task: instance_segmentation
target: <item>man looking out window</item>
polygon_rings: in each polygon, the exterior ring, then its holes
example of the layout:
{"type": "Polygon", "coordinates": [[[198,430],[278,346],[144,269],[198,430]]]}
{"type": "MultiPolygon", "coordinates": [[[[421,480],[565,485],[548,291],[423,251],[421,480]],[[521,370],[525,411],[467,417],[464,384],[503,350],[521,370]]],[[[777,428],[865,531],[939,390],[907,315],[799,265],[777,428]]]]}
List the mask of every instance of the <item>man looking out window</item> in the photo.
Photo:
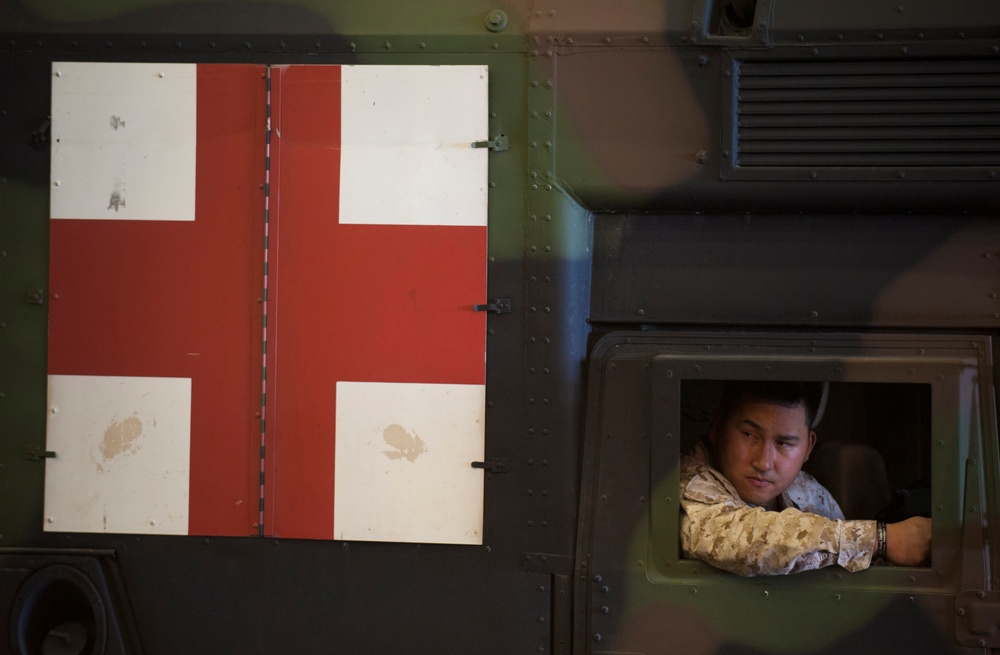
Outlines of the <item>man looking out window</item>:
{"type": "Polygon", "coordinates": [[[685,556],[700,559],[727,571],[745,576],[780,574],[838,565],[852,572],[868,568],[876,558],[901,566],[918,566],[930,561],[931,519],[916,517],[888,525],[874,520],[846,520],[833,496],[811,476],[801,470],[817,441],[813,428],[822,391],[819,384],[788,382],[729,382],[724,390],[721,405],[711,422],[709,433],[681,462],[681,545],[685,556]]]}

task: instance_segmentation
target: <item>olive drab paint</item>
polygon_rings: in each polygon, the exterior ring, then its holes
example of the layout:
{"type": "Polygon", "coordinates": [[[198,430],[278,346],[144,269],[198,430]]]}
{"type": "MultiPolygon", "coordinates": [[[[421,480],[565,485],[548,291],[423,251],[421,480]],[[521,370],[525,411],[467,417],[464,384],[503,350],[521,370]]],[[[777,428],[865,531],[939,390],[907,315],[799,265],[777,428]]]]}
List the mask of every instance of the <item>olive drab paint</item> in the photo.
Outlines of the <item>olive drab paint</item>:
{"type": "Polygon", "coordinates": [[[1000,227],[998,223],[1000,6],[991,1],[664,0],[659,2],[435,0],[428,2],[101,0],[87,3],[11,0],[0,5],[0,502],[0,650],[20,655],[55,648],[91,653],[359,652],[480,653],[981,653],[999,650],[996,340],[1000,330],[1000,227]],[[934,529],[931,565],[737,578],[680,555],[679,458],[707,423],[722,380],[801,379],[830,383],[829,409],[819,431],[815,475],[858,477],[892,502],[883,512],[928,514],[934,529]],[[867,455],[859,469],[823,471],[820,462],[843,462],[836,441],[867,455]]]}

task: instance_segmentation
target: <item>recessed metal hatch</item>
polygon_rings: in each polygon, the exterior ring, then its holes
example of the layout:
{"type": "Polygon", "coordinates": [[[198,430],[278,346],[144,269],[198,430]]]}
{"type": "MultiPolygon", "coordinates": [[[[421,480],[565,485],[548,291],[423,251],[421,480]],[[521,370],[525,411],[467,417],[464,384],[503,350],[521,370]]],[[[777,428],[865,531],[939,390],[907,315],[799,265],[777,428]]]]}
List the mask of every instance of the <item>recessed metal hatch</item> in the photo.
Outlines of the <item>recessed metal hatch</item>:
{"type": "Polygon", "coordinates": [[[852,178],[877,166],[891,169],[897,179],[903,179],[907,170],[932,168],[943,172],[960,168],[965,175],[984,180],[983,168],[1000,167],[1000,60],[867,61],[734,61],[731,169],[727,178],[748,170],[752,177],[772,179],[803,179],[804,168],[815,178],[835,168],[853,170],[852,178]]]}

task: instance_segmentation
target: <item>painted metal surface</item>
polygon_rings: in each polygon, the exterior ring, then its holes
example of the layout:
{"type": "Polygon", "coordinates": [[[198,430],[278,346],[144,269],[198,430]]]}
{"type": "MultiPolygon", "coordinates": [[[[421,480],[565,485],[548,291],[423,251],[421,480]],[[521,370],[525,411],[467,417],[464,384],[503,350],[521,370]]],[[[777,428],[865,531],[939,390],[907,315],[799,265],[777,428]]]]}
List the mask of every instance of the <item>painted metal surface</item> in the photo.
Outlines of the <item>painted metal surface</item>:
{"type": "MultiPolygon", "coordinates": [[[[996,180],[990,170],[873,167],[856,170],[785,170],[782,180],[726,175],[732,161],[733,71],[743,62],[856,62],[970,60],[995,65],[998,6],[995,2],[880,2],[762,1],[744,34],[724,34],[718,18],[724,2],[698,0],[610,5],[600,0],[484,4],[465,0],[425,4],[296,2],[149,2],[62,4],[17,0],[0,5],[0,324],[0,489],[19,503],[0,503],[0,544],[114,549],[139,633],[150,652],[321,652],[335,646],[354,652],[571,652],[570,625],[585,626],[591,611],[612,630],[576,643],[577,653],[611,651],[626,633],[648,636],[646,653],[743,651],[820,652],[947,652],[956,639],[908,639],[925,626],[950,621],[960,608],[950,590],[912,610],[906,580],[875,610],[871,595],[833,589],[821,599],[793,578],[764,589],[712,581],[682,607],[625,603],[626,589],[650,584],[629,553],[614,564],[628,569],[599,585],[575,546],[577,523],[592,515],[579,500],[587,356],[598,336],[624,325],[665,332],[678,325],[701,330],[707,322],[735,337],[762,324],[794,334],[849,325],[856,331],[995,334],[996,180]],[[322,439],[285,454],[265,437],[265,450],[322,486],[293,479],[264,507],[288,509],[262,518],[268,538],[217,539],[213,534],[256,535],[262,522],[257,508],[225,518],[226,531],[194,537],[44,532],[44,463],[23,458],[25,444],[44,450],[47,376],[47,311],[56,307],[24,300],[53,291],[48,272],[51,131],[46,128],[53,60],[250,64],[244,84],[263,96],[267,65],[488,66],[488,130],[477,140],[506,135],[510,150],[489,153],[488,222],[481,244],[453,243],[431,253],[439,261],[470,249],[486,254],[487,293],[472,303],[511,300],[511,313],[481,317],[488,340],[483,460],[505,459],[505,473],[485,472],[482,547],[332,540],[334,479],[322,470],[336,453],[322,439]],[[754,646],[699,638],[728,616],[766,615],[769,599],[820,621],[824,637],[790,642],[763,630],[754,646]],[[636,225],[648,221],[644,247],[623,255],[603,227],[620,220],[636,225]],[[304,528],[319,525],[309,512],[316,498],[325,524],[314,540],[304,528]],[[907,246],[885,258],[863,255],[887,244],[907,246]],[[883,628],[896,620],[915,629],[903,635],[883,628]],[[635,274],[629,283],[609,284],[609,274],[635,274]],[[824,238],[846,216],[847,234],[824,238]],[[502,30],[489,17],[498,9],[509,19],[502,30]],[[793,265],[757,263],[783,253],[793,265]],[[748,232],[736,224],[746,216],[762,230],[748,232]],[[759,291],[777,276],[783,279],[770,295],[759,291]],[[885,239],[885,216],[901,228],[885,239]],[[584,584],[587,600],[567,602],[584,584]],[[863,280],[858,295],[844,281],[863,280]]],[[[248,462],[260,459],[260,350],[246,361],[218,363],[229,375],[217,385],[249,400],[207,405],[245,437],[248,462]]],[[[298,318],[283,334],[320,339],[334,319],[326,289],[277,274],[268,302],[269,331],[283,300],[298,304],[298,318]]],[[[251,499],[260,495],[258,470],[230,463],[224,439],[206,451],[221,478],[206,497],[220,508],[235,504],[228,483],[251,499]]],[[[302,271],[329,261],[324,224],[272,233],[267,252],[280,260],[283,240],[305,254],[302,271]]],[[[234,166],[215,160],[247,197],[265,194],[243,165],[261,171],[262,147],[256,144],[234,166]]],[[[259,225],[246,240],[232,243],[217,267],[199,268],[202,280],[220,278],[248,251],[260,262],[259,225]]],[[[370,325],[359,321],[342,337],[366,357],[404,342],[398,334],[372,348],[370,325]]],[[[302,383],[289,395],[312,407],[330,407],[337,389],[302,383]]],[[[280,169],[272,203],[327,193],[328,181],[303,183],[289,199],[280,169]]],[[[25,560],[0,554],[0,589],[17,589],[25,560]]],[[[996,447],[984,448],[982,498],[995,499],[996,447]]],[[[304,350],[289,365],[314,381],[331,361],[309,357],[304,350]]],[[[98,375],[192,377],[194,423],[198,422],[198,373],[129,371],[98,375]]],[[[279,411],[295,417],[301,406],[277,405],[269,386],[264,430],[280,427],[279,411]]],[[[990,512],[985,542],[972,549],[988,563],[1000,539],[990,512]]],[[[615,399],[624,425],[639,387],[622,385],[615,399]]],[[[647,510],[636,504],[608,532],[629,531],[647,510]]],[[[54,221],[51,243],[101,244],[83,231],[60,237],[54,221]]],[[[260,329],[259,286],[248,291],[251,335],[260,329]]],[[[982,652],[969,621],[963,622],[960,652],[982,652]]],[[[378,231],[379,250],[394,255],[406,246],[378,231]]],[[[215,95],[218,106],[237,106],[235,84],[215,95]]],[[[623,486],[641,477],[625,466],[611,472],[623,486]]],[[[253,117],[254,143],[262,144],[265,118],[253,117]]],[[[972,589],[962,599],[991,600],[993,591],[972,589]]],[[[291,356],[294,338],[266,357],[291,356]]],[[[215,126],[221,141],[241,141],[223,125],[215,126]]],[[[996,416],[993,396],[982,398],[984,416],[996,416]]],[[[301,106],[333,100],[318,91],[301,106]]],[[[281,485],[280,473],[266,468],[264,478],[281,485]]],[[[81,339],[91,332],[85,323],[69,335],[81,339]]],[[[372,249],[359,246],[346,253],[365,257],[372,249]]],[[[240,291],[213,298],[226,306],[240,291]]],[[[330,412],[318,428],[334,429],[330,412]]]]}
{"type": "Polygon", "coordinates": [[[482,542],[484,474],[470,465],[483,458],[485,419],[485,385],[475,385],[368,382],[338,382],[337,389],[336,458],[333,537],[340,540],[467,544],[479,546],[482,542]]]}
{"type": "Polygon", "coordinates": [[[488,69],[484,66],[348,66],[342,68],[340,202],[339,223],[348,224],[487,226],[487,154],[470,146],[488,137],[488,69]]]}
{"type": "Polygon", "coordinates": [[[194,220],[197,122],[197,74],[195,65],[140,64],[101,66],[77,62],[54,62],[53,66],[52,115],[52,191],[49,202],[52,219],[194,220]]]}
{"type": "Polygon", "coordinates": [[[980,494],[979,489],[996,485],[996,467],[973,464],[996,448],[996,417],[982,406],[993,395],[991,341],[982,337],[927,335],[720,333],[624,332],[610,335],[594,347],[582,503],[591,509],[581,521],[578,570],[588,574],[576,588],[576,602],[587,607],[576,627],[576,646],[579,651],[658,652],[657,642],[668,634],[685,652],[715,652],[731,649],[791,652],[905,652],[959,652],[951,637],[956,620],[949,601],[963,589],[981,589],[992,584],[983,556],[981,528],[995,512],[995,499],[980,494]],[[787,576],[735,577],[678,553],[678,467],[680,456],[704,431],[715,405],[692,392],[696,384],[730,379],[799,379],[868,385],[873,403],[839,403],[846,395],[833,393],[818,431],[820,444],[845,438],[878,446],[895,477],[893,490],[926,487],[925,506],[915,511],[933,516],[935,530],[930,567],[877,566],[852,575],[836,567],[787,576]],[[881,615],[890,615],[906,628],[904,634],[878,638],[881,615]],[[810,624],[808,630],[785,630],[789,616],[797,613],[810,624]],[[905,461],[923,457],[923,465],[906,470],[905,461]],[[921,397],[929,398],[929,411],[919,411],[921,397]],[[894,393],[876,388],[897,385],[894,393]]]}
{"type": "MultiPolygon", "coordinates": [[[[190,463],[186,533],[219,535],[250,535],[258,504],[254,413],[259,410],[259,395],[254,380],[261,336],[255,301],[259,296],[262,192],[256,183],[263,171],[261,130],[264,114],[258,67],[197,67],[197,158],[183,162],[175,160],[170,149],[147,148],[143,140],[115,149],[126,160],[164,158],[157,165],[169,170],[185,166],[182,177],[193,178],[198,191],[193,220],[157,220],[159,213],[145,219],[106,220],[107,179],[93,219],[66,219],[53,214],[50,231],[49,325],[48,370],[51,376],[102,376],[110,382],[96,386],[55,387],[70,398],[53,397],[56,404],[98,403],[104,410],[102,430],[89,426],[90,448],[99,447],[102,434],[140,409],[124,407],[112,381],[125,377],[184,379],[190,387],[189,414],[175,417],[179,427],[190,431],[190,447],[183,457],[190,463]]],[[[135,115],[120,111],[128,129],[155,135],[161,133],[155,119],[167,114],[135,115]]],[[[158,399],[153,394],[141,418],[143,425],[167,418],[156,413],[181,401],[172,392],[158,399]]],[[[116,491],[123,501],[136,504],[149,501],[151,517],[158,501],[143,495],[145,485],[136,479],[116,491]]],[[[129,178],[126,198],[141,199],[158,179],[129,178]]],[[[97,78],[117,76],[119,63],[70,67],[70,71],[88,68],[97,78]]],[[[103,108],[94,119],[103,131],[114,131],[103,108]]],[[[93,116],[85,103],[68,108],[77,116],[93,116]]],[[[154,85],[160,81],[155,67],[140,70],[154,85]]],[[[80,461],[93,482],[102,478],[99,470],[80,461]]],[[[99,142],[91,146],[99,162],[104,149],[99,142]]],[[[64,175],[71,186],[76,173],[67,168],[64,175]]],[[[176,469],[176,463],[163,463],[164,471],[176,469]]],[[[77,486],[61,488],[72,497],[77,486]]],[[[133,212],[149,206],[133,202],[133,212]]],[[[131,528],[145,532],[149,526],[135,525],[131,528]]],[[[191,90],[182,91],[185,104],[191,90]]]]}
{"type": "Polygon", "coordinates": [[[486,152],[470,146],[485,135],[485,69],[473,67],[348,68],[292,66],[272,72],[272,257],[269,262],[268,439],[265,461],[265,531],[278,537],[331,538],[419,541],[436,533],[434,540],[469,542],[470,519],[476,542],[481,540],[482,475],[453,455],[483,452],[486,317],[472,308],[486,298],[486,152]],[[455,528],[428,532],[419,526],[443,523],[437,508],[441,491],[458,482],[453,496],[468,508],[455,514],[455,528]],[[422,470],[450,451],[449,466],[413,476],[400,463],[422,470]],[[421,513],[391,511],[406,499],[421,513]],[[423,110],[407,112],[417,88],[423,110]],[[390,460],[389,455],[407,450],[414,459],[390,460]],[[366,205],[363,199],[375,195],[389,200],[366,205]],[[393,517],[411,527],[411,537],[400,525],[390,525],[393,517]],[[458,193],[440,195],[441,187],[461,187],[458,193]],[[464,159],[459,176],[449,171],[464,159]],[[459,393],[453,385],[468,385],[468,392],[459,393]],[[406,202],[417,191],[422,201],[406,202]],[[378,470],[378,483],[366,475],[378,470]],[[365,504],[340,502],[343,496],[365,504]],[[341,400],[341,390],[356,402],[341,400]]]}
{"type": "Polygon", "coordinates": [[[170,534],[188,534],[191,409],[191,379],[50,375],[50,400],[46,447],[56,455],[46,462],[45,529],[66,532],[92,532],[170,534]]]}
{"type": "MultiPolygon", "coordinates": [[[[215,332],[189,295],[197,285],[166,269],[169,259],[183,260],[199,248],[222,261],[230,238],[257,236],[251,252],[261,259],[232,275],[244,292],[244,311],[226,313],[223,319],[244,329],[227,347],[251,361],[259,337],[267,354],[262,374],[276,421],[266,424],[260,466],[251,458],[250,436],[232,431],[227,439],[192,420],[191,378],[180,388],[158,386],[146,378],[53,377],[48,448],[58,453],[48,478],[62,481],[47,488],[46,528],[67,531],[188,533],[188,477],[192,462],[204,471],[217,467],[201,459],[205,445],[243,452],[244,480],[262,467],[261,499],[239,498],[233,513],[265,512],[264,532],[287,537],[389,541],[482,543],[483,475],[470,466],[484,455],[485,317],[472,307],[485,297],[486,203],[486,153],[471,146],[485,137],[487,75],[484,67],[294,67],[276,70],[268,108],[271,154],[270,163],[239,181],[246,188],[269,173],[269,232],[254,234],[264,213],[260,195],[228,224],[203,209],[189,219],[215,225],[216,243],[156,242],[144,222],[186,216],[184,207],[196,194],[195,133],[201,135],[203,157],[211,152],[212,121],[227,121],[229,105],[259,120],[243,137],[260,137],[262,68],[241,66],[208,68],[224,79],[254,80],[248,93],[211,106],[212,96],[196,104],[196,66],[58,63],[54,66],[54,79],[72,78],[76,87],[55,90],[54,151],[81,140],[80,153],[55,156],[53,188],[58,191],[96,187],[89,173],[115,180],[119,202],[138,199],[124,215],[77,193],[53,202],[56,237],[72,227],[63,217],[105,219],[111,212],[127,225],[109,228],[123,250],[142,248],[148,258],[127,263],[144,296],[174,319],[145,326],[150,310],[108,281],[95,283],[96,270],[110,263],[89,250],[53,248],[52,269],[59,284],[56,341],[49,368],[93,374],[97,363],[78,362],[95,350],[142,369],[132,358],[195,323],[215,332]],[[268,309],[260,334],[248,329],[254,310],[247,293],[266,266],[268,309]],[[138,136],[110,145],[73,136],[96,126],[113,135],[126,128],[138,136]],[[121,90],[95,103],[79,100],[107,78],[120,80],[121,90]],[[158,419],[171,446],[161,454],[147,446],[158,419]],[[121,455],[135,478],[109,474],[104,466],[121,455]],[[95,343],[73,339],[76,324],[95,325],[95,343]],[[179,206],[144,200],[158,184],[179,206]],[[144,484],[142,476],[162,469],[168,487],[144,484]],[[182,88],[159,93],[165,76],[182,78],[182,88]],[[172,173],[153,180],[132,170],[144,167],[172,173]],[[130,523],[108,514],[127,502],[130,523]],[[174,305],[165,300],[168,285],[183,294],[174,305]],[[78,497],[77,488],[94,488],[97,497],[78,497]],[[443,516],[438,507],[451,500],[454,510],[443,516]],[[326,322],[315,308],[317,300],[326,305],[326,322]],[[105,159],[125,168],[106,171],[105,159]],[[275,253],[265,264],[261,246],[275,253]],[[73,411],[54,419],[60,405],[73,411]]],[[[155,365],[164,370],[184,370],[186,361],[217,357],[216,349],[188,343],[188,352],[163,348],[155,365]]],[[[197,192],[202,200],[218,193],[214,172],[198,168],[197,192]]],[[[204,387],[220,380],[197,376],[195,401],[205,403],[204,387]]],[[[195,523],[194,534],[219,534],[220,526],[195,523]]],[[[194,494],[191,513],[202,515],[207,500],[194,494]]],[[[227,170],[238,162],[224,159],[216,164],[227,170]]]]}

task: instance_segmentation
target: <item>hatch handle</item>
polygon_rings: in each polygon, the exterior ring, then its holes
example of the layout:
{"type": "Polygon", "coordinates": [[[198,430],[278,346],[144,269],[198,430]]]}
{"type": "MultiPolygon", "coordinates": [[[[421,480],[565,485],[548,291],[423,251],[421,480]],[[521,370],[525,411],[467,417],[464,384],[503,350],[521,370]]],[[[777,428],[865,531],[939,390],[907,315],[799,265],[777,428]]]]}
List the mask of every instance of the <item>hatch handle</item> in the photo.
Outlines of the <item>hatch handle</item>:
{"type": "Polygon", "coordinates": [[[490,312],[500,314],[506,314],[511,312],[511,302],[509,298],[501,298],[491,303],[474,305],[473,309],[478,312],[490,312]]]}
{"type": "Polygon", "coordinates": [[[507,469],[507,459],[495,458],[487,461],[475,461],[471,462],[471,467],[478,469],[482,469],[489,473],[505,473],[507,469]]]}
{"type": "Polygon", "coordinates": [[[55,451],[49,451],[37,446],[31,445],[24,445],[24,458],[33,461],[39,461],[48,458],[54,458],[57,456],[55,451]]]}
{"type": "Polygon", "coordinates": [[[507,136],[502,134],[485,141],[476,141],[471,144],[472,148],[487,148],[492,151],[496,152],[500,152],[509,150],[509,141],[507,136]]]}

